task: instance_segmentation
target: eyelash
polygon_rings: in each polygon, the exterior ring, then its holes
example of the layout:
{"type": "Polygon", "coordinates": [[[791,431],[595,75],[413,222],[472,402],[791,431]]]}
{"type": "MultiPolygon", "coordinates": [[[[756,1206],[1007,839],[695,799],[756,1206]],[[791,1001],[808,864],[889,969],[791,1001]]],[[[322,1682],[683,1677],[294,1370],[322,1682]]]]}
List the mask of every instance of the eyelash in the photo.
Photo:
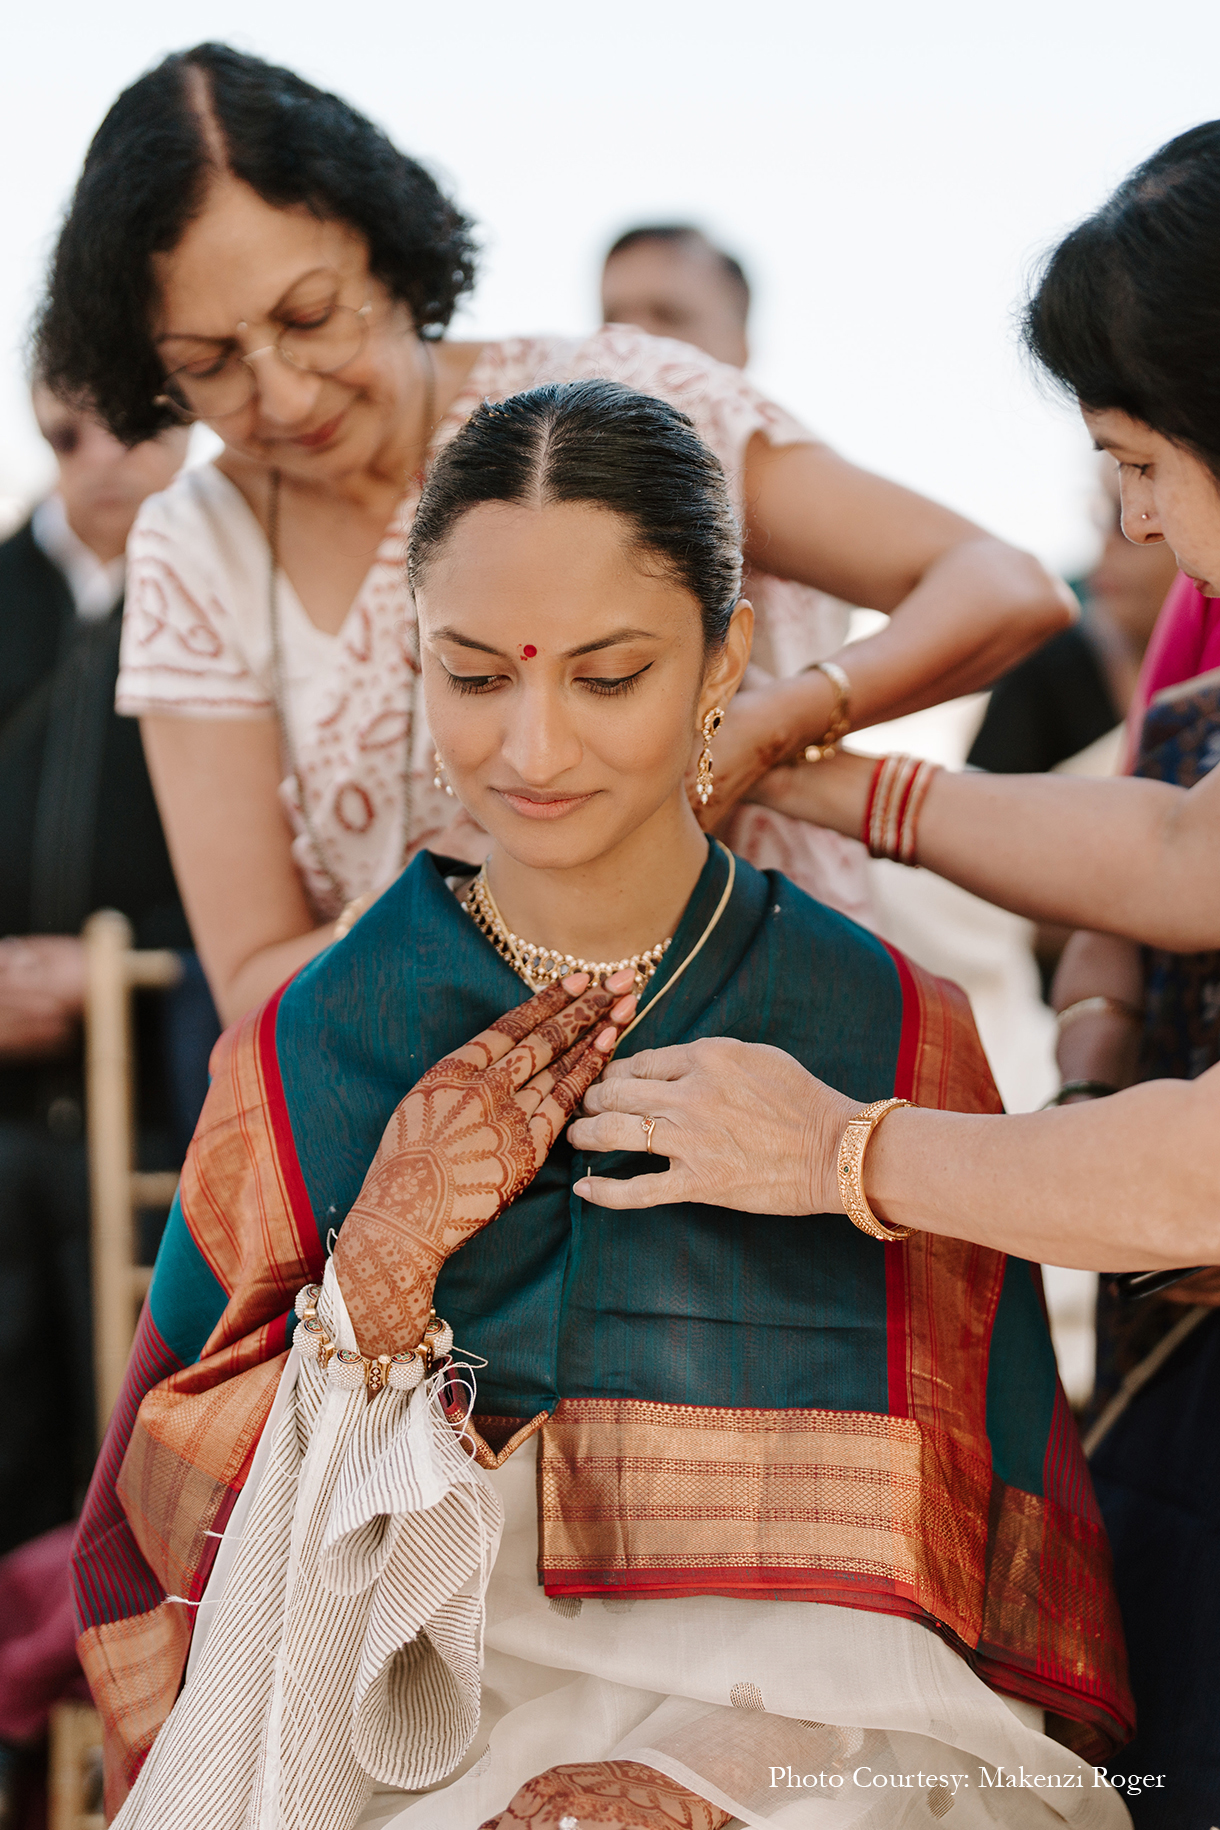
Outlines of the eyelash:
{"type": "MultiPolygon", "coordinates": [[[[594,695],[600,697],[623,696],[637,688],[641,679],[651,668],[650,662],[633,674],[619,678],[584,678],[577,683],[589,688],[594,695]]],[[[479,695],[495,690],[498,683],[507,677],[498,675],[478,676],[465,676],[453,673],[446,669],[447,680],[455,690],[465,695],[479,695]]]]}

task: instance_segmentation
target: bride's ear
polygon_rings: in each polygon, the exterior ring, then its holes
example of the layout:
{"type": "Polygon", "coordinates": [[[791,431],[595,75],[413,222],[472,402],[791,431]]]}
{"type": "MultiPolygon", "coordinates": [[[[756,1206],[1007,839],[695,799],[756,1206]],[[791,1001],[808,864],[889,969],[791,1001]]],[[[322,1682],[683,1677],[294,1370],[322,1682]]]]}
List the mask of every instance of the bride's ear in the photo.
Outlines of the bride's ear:
{"type": "Polygon", "coordinates": [[[753,607],[747,599],[741,598],[734,609],[724,643],[711,660],[700,697],[702,702],[727,706],[739,687],[750,658],[755,620],[753,607]]]}

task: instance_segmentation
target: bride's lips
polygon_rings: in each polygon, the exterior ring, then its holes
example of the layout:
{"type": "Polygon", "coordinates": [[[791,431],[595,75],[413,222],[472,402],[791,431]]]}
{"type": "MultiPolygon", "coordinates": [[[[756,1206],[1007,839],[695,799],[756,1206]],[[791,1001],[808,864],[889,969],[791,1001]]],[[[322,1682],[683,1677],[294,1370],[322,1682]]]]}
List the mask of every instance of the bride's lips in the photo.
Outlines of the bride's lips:
{"type": "Polygon", "coordinates": [[[586,804],[594,797],[591,793],[571,796],[537,794],[533,795],[504,789],[494,789],[513,811],[528,819],[543,820],[557,819],[586,804]]]}
{"type": "Polygon", "coordinates": [[[316,449],[330,442],[339,431],[344,415],[345,410],[337,414],[333,419],[314,431],[294,437],[291,442],[300,447],[307,449],[316,449]]]}

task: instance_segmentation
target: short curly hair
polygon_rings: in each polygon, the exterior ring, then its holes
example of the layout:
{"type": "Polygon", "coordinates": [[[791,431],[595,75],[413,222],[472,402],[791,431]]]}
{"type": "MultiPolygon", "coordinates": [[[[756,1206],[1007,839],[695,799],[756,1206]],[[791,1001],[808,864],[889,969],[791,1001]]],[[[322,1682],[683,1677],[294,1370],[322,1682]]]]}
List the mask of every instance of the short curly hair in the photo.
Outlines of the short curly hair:
{"type": "Polygon", "coordinates": [[[220,153],[229,171],[274,207],[307,206],[319,219],[342,222],[365,238],[371,271],[395,298],[406,303],[421,334],[440,335],[475,277],[473,226],[421,165],[398,150],[381,130],[341,99],[314,87],[292,72],[214,42],[167,57],[118,96],[93,139],[51,262],[45,295],[32,335],[31,364],[52,390],[68,398],[87,397],[115,436],[132,445],[176,423],[170,409],[156,404],[166,376],[150,333],[154,297],[153,256],[173,249],[201,208],[220,153]]]}

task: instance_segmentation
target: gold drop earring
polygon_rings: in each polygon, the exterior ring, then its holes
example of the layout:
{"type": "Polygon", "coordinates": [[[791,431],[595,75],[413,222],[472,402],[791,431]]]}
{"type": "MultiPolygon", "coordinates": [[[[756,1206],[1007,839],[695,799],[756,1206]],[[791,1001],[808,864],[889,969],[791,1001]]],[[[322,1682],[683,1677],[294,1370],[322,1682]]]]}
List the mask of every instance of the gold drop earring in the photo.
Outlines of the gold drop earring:
{"type": "Polygon", "coordinates": [[[696,792],[701,805],[706,807],[714,792],[713,763],[711,742],[725,715],[723,708],[716,706],[708,711],[702,722],[703,748],[698,760],[696,792]]]}
{"type": "Polygon", "coordinates": [[[453,796],[454,792],[444,775],[444,765],[438,749],[434,749],[434,775],[433,779],[434,787],[438,789],[443,788],[447,795],[453,796]]]}

